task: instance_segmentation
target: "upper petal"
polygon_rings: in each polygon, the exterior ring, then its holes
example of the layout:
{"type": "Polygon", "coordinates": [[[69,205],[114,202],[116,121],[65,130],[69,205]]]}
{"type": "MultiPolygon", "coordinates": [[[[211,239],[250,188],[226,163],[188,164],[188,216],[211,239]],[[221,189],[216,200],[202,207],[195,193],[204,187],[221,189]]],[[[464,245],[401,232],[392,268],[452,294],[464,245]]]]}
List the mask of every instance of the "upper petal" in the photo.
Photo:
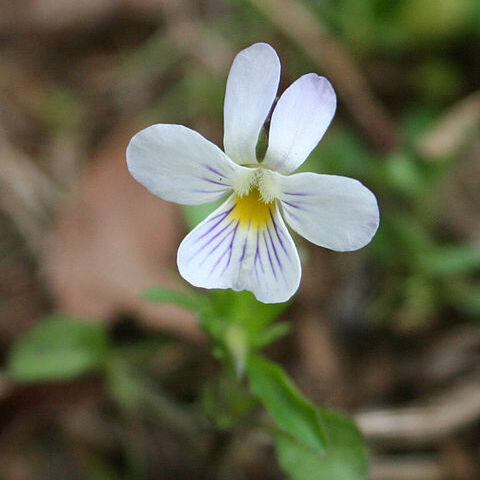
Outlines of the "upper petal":
{"type": "Polygon", "coordinates": [[[280,77],[280,61],[275,51],[270,45],[263,43],[257,43],[241,51],[234,59],[227,81],[224,108],[224,145],[225,151],[229,157],[239,164],[256,164],[256,146],[259,134],[276,96],[280,77]]]}
{"type": "Polygon", "coordinates": [[[235,290],[251,290],[258,300],[267,303],[277,303],[287,301],[296,291],[300,282],[301,268],[297,250],[275,204],[268,204],[255,210],[238,202],[238,198],[232,195],[228,200],[187,235],[180,245],[177,256],[178,267],[181,275],[194,286],[206,288],[231,288],[235,290]]]}
{"type": "Polygon", "coordinates": [[[290,226],[301,235],[313,243],[337,251],[349,251],[358,249],[370,242],[379,225],[379,210],[375,195],[357,180],[345,177],[332,175],[323,175],[312,173],[301,173],[289,176],[279,176],[281,194],[279,195],[285,219],[290,226]]]}
{"type": "Polygon", "coordinates": [[[222,197],[225,193],[231,190],[231,182],[234,171],[239,168],[216,146],[198,133],[186,127],[179,125],[158,124],[149,127],[137,133],[131,140],[127,148],[127,162],[128,168],[133,177],[153,193],[166,200],[182,204],[192,205],[210,202],[222,197]]]}
{"type": "Polygon", "coordinates": [[[263,162],[265,166],[284,173],[291,172],[301,165],[322,138],[334,115],[336,107],[336,96],[332,86],[326,78],[310,73],[299,78],[282,94],[273,112],[270,126],[268,148],[263,162]]]}

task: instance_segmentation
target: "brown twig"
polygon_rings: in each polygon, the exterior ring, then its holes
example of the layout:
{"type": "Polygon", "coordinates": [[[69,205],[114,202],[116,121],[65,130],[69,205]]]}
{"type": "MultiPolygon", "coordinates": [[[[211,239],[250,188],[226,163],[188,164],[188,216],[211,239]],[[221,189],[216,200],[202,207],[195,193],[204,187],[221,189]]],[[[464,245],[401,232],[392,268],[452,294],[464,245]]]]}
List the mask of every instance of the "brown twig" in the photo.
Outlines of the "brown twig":
{"type": "Polygon", "coordinates": [[[225,76],[234,55],[234,51],[229,42],[211,30],[204,26],[198,20],[193,12],[190,4],[183,1],[174,1],[170,0],[162,3],[162,11],[167,20],[168,28],[166,36],[172,39],[178,49],[195,59],[217,77],[225,76]]]}
{"type": "Polygon", "coordinates": [[[346,107],[358,124],[362,127],[372,144],[380,151],[390,151],[396,147],[396,129],[393,121],[386,109],[375,96],[370,88],[366,79],[358,67],[339,42],[333,39],[322,25],[318,18],[314,18],[312,13],[303,5],[299,2],[294,0],[249,0],[252,4],[264,13],[274,25],[301,48],[326,74],[332,81],[346,107]]]}
{"type": "Polygon", "coordinates": [[[58,186],[25,155],[11,144],[2,128],[0,126],[0,208],[6,212],[23,236],[30,249],[35,253],[40,246],[41,239],[45,224],[49,221],[49,212],[61,196],[58,186]]]}
{"type": "Polygon", "coordinates": [[[447,474],[440,461],[434,457],[418,456],[414,456],[410,455],[403,457],[396,455],[390,458],[386,457],[373,458],[371,463],[370,480],[447,480],[447,474]]]}
{"type": "Polygon", "coordinates": [[[395,409],[375,410],[357,414],[354,418],[367,439],[385,442],[417,444],[433,443],[438,442],[441,438],[477,421],[480,417],[480,380],[477,372],[476,377],[454,387],[433,400],[427,406],[415,406],[395,409]]]}
{"type": "Polygon", "coordinates": [[[430,130],[422,137],[418,143],[418,147],[421,153],[432,159],[440,159],[455,155],[465,144],[469,138],[475,138],[476,131],[480,125],[480,91],[476,91],[453,105],[438,119],[430,130]]]}

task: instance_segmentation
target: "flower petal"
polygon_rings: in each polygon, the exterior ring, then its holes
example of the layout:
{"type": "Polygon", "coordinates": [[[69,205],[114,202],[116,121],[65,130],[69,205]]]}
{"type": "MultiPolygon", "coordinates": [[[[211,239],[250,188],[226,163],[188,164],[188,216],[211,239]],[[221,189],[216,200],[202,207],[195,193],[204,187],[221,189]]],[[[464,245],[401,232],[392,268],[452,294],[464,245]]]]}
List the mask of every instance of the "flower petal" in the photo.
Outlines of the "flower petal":
{"type": "Polygon", "coordinates": [[[256,43],[238,54],[234,59],[227,82],[224,106],[224,148],[227,155],[238,164],[257,164],[256,147],[259,134],[276,96],[280,77],[280,61],[274,49],[266,43],[256,43]]]}
{"type": "Polygon", "coordinates": [[[195,205],[209,202],[219,199],[231,190],[231,182],[233,174],[239,167],[234,163],[216,146],[198,133],[186,127],[179,125],[158,124],[149,127],[137,133],[131,140],[127,148],[127,165],[132,176],[154,194],[166,200],[187,205],[195,205]]]}
{"type": "Polygon", "coordinates": [[[270,126],[268,148],[263,162],[265,166],[284,173],[292,172],[301,165],[322,138],[334,115],[336,107],[336,96],[332,86],[326,78],[310,73],[299,78],[282,94],[273,112],[270,126]]]}
{"type": "Polygon", "coordinates": [[[350,178],[332,175],[323,175],[312,173],[300,173],[289,176],[280,176],[279,183],[281,191],[280,198],[285,220],[298,233],[313,243],[337,251],[349,251],[358,249],[370,242],[379,225],[379,212],[376,198],[373,193],[358,181],[350,178]]]}
{"type": "Polygon", "coordinates": [[[256,212],[249,218],[248,209],[240,205],[236,196],[232,196],[185,237],[179,248],[177,256],[178,267],[182,277],[195,286],[206,288],[231,288],[237,291],[242,290],[252,291],[258,300],[267,303],[277,303],[287,301],[296,291],[300,282],[301,268],[297,250],[275,204],[264,204],[265,215],[256,212]]]}

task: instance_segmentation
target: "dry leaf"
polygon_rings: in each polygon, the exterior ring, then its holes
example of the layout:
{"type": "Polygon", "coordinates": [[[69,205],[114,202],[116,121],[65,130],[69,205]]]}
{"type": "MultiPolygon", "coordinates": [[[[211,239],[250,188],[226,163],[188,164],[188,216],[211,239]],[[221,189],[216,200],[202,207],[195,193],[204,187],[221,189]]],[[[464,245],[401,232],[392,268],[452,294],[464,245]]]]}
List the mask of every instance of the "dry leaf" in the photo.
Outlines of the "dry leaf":
{"type": "Polygon", "coordinates": [[[147,302],[140,297],[147,287],[158,286],[180,289],[175,260],[177,248],[183,234],[183,225],[179,209],[149,193],[131,177],[127,170],[125,159],[125,149],[130,137],[130,132],[125,136],[118,136],[110,141],[108,147],[100,151],[80,182],[74,201],[59,217],[48,239],[43,257],[43,264],[47,283],[54,295],[57,307],[62,311],[90,317],[105,319],[120,313],[131,312],[153,327],[168,330],[193,338],[200,337],[192,315],[171,305],[147,302]]]}

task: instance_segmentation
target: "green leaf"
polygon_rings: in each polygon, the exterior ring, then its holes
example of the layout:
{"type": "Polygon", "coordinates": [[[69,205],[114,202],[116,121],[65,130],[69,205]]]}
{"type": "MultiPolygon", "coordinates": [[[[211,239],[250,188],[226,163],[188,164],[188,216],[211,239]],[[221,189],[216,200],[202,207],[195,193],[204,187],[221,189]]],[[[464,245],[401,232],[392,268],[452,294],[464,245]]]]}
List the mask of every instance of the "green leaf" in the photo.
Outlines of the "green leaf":
{"type": "Polygon", "coordinates": [[[201,205],[186,205],[182,207],[184,217],[188,228],[192,229],[198,225],[202,221],[211,213],[223,203],[225,199],[222,199],[215,202],[201,205]]]}
{"type": "Polygon", "coordinates": [[[201,411],[206,418],[218,428],[222,430],[232,429],[244,422],[247,414],[257,406],[257,402],[245,389],[243,383],[239,382],[236,376],[226,374],[224,372],[217,377],[218,378],[207,380],[203,383],[200,401],[201,411]]]}
{"type": "Polygon", "coordinates": [[[397,212],[394,216],[385,214],[383,218],[382,223],[372,243],[371,249],[372,253],[378,257],[384,263],[391,266],[397,267],[402,264],[410,268],[416,269],[423,264],[420,263],[424,254],[433,250],[436,246],[429,233],[421,223],[415,217],[397,212]]]}
{"type": "Polygon", "coordinates": [[[108,338],[105,329],[101,324],[57,315],[53,315],[41,321],[19,339],[10,352],[7,363],[7,373],[13,380],[21,382],[29,382],[67,380],[99,369],[109,348],[108,338]]]}
{"type": "Polygon", "coordinates": [[[277,365],[258,356],[253,356],[249,359],[248,374],[252,391],[261,401],[272,418],[283,431],[305,447],[318,454],[325,453],[326,440],[321,421],[314,406],[305,398],[281,368],[277,365]]]}
{"type": "Polygon", "coordinates": [[[462,246],[454,245],[438,248],[425,254],[422,259],[423,266],[430,272],[436,275],[443,275],[467,273],[480,268],[480,246],[462,246]]]}
{"type": "Polygon", "coordinates": [[[261,349],[273,342],[286,335],[291,332],[291,326],[289,322],[278,322],[260,329],[252,340],[253,347],[257,349],[261,349]]]}
{"type": "Polygon", "coordinates": [[[225,290],[217,290],[213,291],[211,297],[212,305],[217,315],[221,316],[233,323],[240,323],[246,326],[248,331],[254,330],[273,321],[278,316],[288,307],[289,303],[266,304],[258,301],[252,293],[248,291],[242,291],[238,292],[229,289],[225,290]]]}
{"type": "Polygon", "coordinates": [[[197,312],[206,306],[206,298],[191,291],[181,292],[163,288],[155,287],[144,291],[143,297],[148,300],[165,303],[172,303],[182,307],[188,310],[195,311],[197,312]]]}
{"type": "Polygon", "coordinates": [[[265,127],[262,127],[259,134],[256,146],[256,157],[259,162],[263,161],[263,160],[265,156],[268,145],[268,138],[267,133],[265,127]]]}
{"type": "Polygon", "coordinates": [[[461,310],[468,315],[477,318],[480,314],[480,284],[471,284],[465,281],[455,280],[450,282],[446,282],[445,289],[445,294],[448,300],[452,305],[461,310]]]}
{"type": "Polygon", "coordinates": [[[424,175],[420,168],[411,157],[402,152],[396,152],[388,158],[384,164],[385,174],[385,179],[393,189],[394,189],[408,197],[414,197],[425,191],[425,180],[424,175]]]}
{"type": "Polygon", "coordinates": [[[323,424],[327,437],[327,447],[326,454],[321,455],[305,446],[290,435],[283,432],[276,433],[274,437],[279,464],[288,475],[294,480],[363,480],[367,479],[368,465],[367,456],[361,435],[353,422],[345,416],[328,409],[320,408],[318,412],[323,424]]]}

